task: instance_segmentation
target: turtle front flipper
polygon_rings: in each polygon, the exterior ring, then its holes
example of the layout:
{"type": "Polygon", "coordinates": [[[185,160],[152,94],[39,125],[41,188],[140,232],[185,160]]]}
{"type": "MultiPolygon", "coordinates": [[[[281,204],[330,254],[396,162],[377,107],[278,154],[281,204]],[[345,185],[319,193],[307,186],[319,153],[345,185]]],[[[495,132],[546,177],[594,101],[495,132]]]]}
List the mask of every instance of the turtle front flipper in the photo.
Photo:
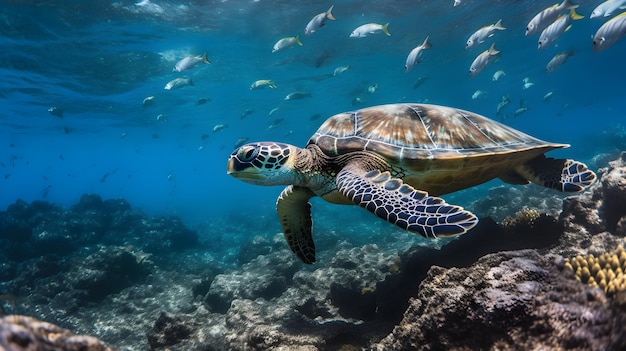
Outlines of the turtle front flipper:
{"type": "Polygon", "coordinates": [[[523,177],[536,184],[563,192],[580,192],[594,183],[596,179],[595,173],[587,168],[586,164],[570,159],[561,159],[547,158],[541,155],[515,168],[515,171],[523,177]]]}
{"type": "Polygon", "coordinates": [[[315,263],[315,247],[312,234],[311,204],[307,201],[315,195],[309,188],[299,187],[290,185],[283,190],[277,199],[276,208],[283,231],[284,236],[290,248],[304,263],[309,264],[315,263]]]}
{"type": "Polygon", "coordinates": [[[430,196],[426,192],[415,189],[409,185],[405,184],[399,179],[391,177],[390,173],[377,170],[367,172],[357,167],[346,167],[338,173],[336,182],[338,190],[355,203],[381,218],[404,229],[429,238],[446,237],[463,234],[477,224],[478,219],[475,215],[461,207],[448,204],[441,198],[430,196]]]}

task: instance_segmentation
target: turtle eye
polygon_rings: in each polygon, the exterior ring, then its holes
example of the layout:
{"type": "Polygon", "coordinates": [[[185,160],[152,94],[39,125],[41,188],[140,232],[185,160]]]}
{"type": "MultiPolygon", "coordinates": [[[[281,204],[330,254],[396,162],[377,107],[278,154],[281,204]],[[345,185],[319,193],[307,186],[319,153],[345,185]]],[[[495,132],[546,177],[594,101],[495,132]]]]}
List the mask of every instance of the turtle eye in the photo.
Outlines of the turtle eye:
{"type": "Polygon", "coordinates": [[[245,146],[240,149],[240,150],[237,156],[241,161],[245,162],[249,162],[253,160],[257,155],[259,151],[258,152],[258,147],[252,146],[245,146]]]}

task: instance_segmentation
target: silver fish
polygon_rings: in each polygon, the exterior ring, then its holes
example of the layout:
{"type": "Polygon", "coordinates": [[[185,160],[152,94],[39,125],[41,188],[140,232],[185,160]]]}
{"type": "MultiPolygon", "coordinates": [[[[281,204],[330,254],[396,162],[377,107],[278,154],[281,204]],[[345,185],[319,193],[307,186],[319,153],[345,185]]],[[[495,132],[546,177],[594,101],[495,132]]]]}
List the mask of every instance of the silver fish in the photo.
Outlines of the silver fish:
{"type": "Polygon", "coordinates": [[[189,85],[193,85],[192,80],[191,78],[186,78],[182,77],[184,78],[177,78],[170,81],[166,84],[164,88],[165,90],[169,90],[178,89],[189,85]]]}
{"type": "Polygon", "coordinates": [[[207,58],[207,54],[205,53],[200,56],[188,56],[182,59],[175,64],[173,71],[181,72],[187,70],[191,69],[199,63],[212,64],[207,58]]]}
{"type": "Polygon", "coordinates": [[[538,50],[544,49],[554,42],[566,31],[570,28],[572,20],[578,20],[584,18],[584,16],[578,15],[575,11],[575,9],[571,9],[569,14],[565,14],[561,16],[546,28],[542,32],[538,41],[538,50]]]}
{"type": "Polygon", "coordinates": [[[405,65],[405,72],[409,72],[415,64],[420,63],[420,59],[423,53],[423,50],[427,49],[432,47],[430,43],[428,41],[429,37],[427,36],[423,43],[412,50],[411,51],[407,57],[405,65]]]}
{"type": "Polygon", "coordinates": [[[371,34],[375,34],[380,32],[384,32],[387,36],[391,35],[388,29],[389,23],[382,25],[375,23],[369,23],[360,26],[353,30],[349,37],[355,38],[359,38],[366,37],[371,34]]]}
{"type": "Polygon", "coordinates": [[[535,34],[539,33],[556,20],[563,11],[570,9],[576,8],[580,5],[571,4],[569,0],[564,0],[560,5],[556,4],[552,6],[545,9],[533,17],[526,27],[526,36],[531,36],[535,34]]]}
{"type": "Polygon", "coordinates": [[[571,51],[565,52],[560,53],[556,55],[550,60],[545,68],[547,72],[551,72],[557,69],[563,65],[567,60],[569,57],[574,55],[576,51],[572,50],[571,51]]]}
{"type": "Polygon", "coordinates": [[[502,70],[497,70],[492,77],[492,81],[497,81],[506,75],[506,73],[502,70]]]}
{"type": "Polygon", "coordinates": [[[500,103],[497,105],[496,114],[499,115],[502,109],[510,103],[510,96],[508,95],[504,96],[502,96],[501,99],[500,103]]]}
{"type": "Polygon", "coordinates": [[[470,36],[466,43],[466,49],[468,49],[483,42],[488,38],[494,35],[495,30],[505,30],[506,28],[501,25],[502,20],[500,19],[494,24],[482,27],[470,36]]]}
{"type": "Polygon", "coordinates": [[[336,68],[335,69],[333,72],[333,76],[337,76],[348,70],[351,67],[347,65],[345,66],[340,66],[336,68]]]}
{"type": "Polygon", "coordinates": [[[626,8],[626,0],[607,0],[597,6],[592,12],[590,16],[590,19],[602,17],[608,17],[612,15],[616,10],[626,8]]]}
{"type": "Polygon", "coordinates": [[[595,34],[593,38],[593,46],[592,50],[595,52],[603,50],[612,45],[616,42],[622,37],[626,34],[626,12],[624,12],[604,23],[598,30],[595,34]]]}
{"type": "Polygon", "coordinates": [[[302,99],[308,97],[312,96],[311,95],[310,93],[302,92],[292,92],[285,97],[284,100],[297,100],[302,99]]]}
{"type": "Polygon", "coordinates": [[[333,5],[325,12],[323,12],[313,17],[308,23],[305,29],[305,35],[311,35],[320,28],[325,25],[326,20],[333,20],[337,19],[333,16],[332,11],[335,5],[333,5]]]}
{"type": "Polygon", "coordinates": [[[484,51],[475,58],[470,67],[469,72],[469,76],[473,78],[479,74],[488,64],[494,61],[498,57],[499,51],[495,49],[495,43],[493,43],[489,49],[484,51]]]}
{"type": "Polygon", "coordinates": [[[290,48],[296,45],[302,46],[303,45],[299,38],[299,34],[294,37],[286,37],[279,40],[274,44],[272,52],[273,53],[289,48],[290,48]]]}

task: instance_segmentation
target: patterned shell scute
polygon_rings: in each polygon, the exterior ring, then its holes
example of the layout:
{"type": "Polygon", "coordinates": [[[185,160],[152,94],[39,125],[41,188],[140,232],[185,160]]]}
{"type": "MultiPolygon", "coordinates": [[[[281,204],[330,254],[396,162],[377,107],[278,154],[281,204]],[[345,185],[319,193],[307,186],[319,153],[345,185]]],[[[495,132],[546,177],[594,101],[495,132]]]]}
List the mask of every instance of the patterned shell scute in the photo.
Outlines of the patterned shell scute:
{"type": "Polygon", "coordinates": [[[330,117],[309,140],[308,144],[316,144],[328,156],[337,156],[352,152],[365,150],[374,152],[384,157],[390,162],[398,164],[414,161],[437,160],[450,160],[471,157],[488,157],[492,155],[510,153],[536,148],[553,147],[564,147],[565,145],[548,143],[525,134],[507,126],[474,113],[449,107],[423,104],[393,104],[367,108],[352,112],[343,113],[330,117]]]}

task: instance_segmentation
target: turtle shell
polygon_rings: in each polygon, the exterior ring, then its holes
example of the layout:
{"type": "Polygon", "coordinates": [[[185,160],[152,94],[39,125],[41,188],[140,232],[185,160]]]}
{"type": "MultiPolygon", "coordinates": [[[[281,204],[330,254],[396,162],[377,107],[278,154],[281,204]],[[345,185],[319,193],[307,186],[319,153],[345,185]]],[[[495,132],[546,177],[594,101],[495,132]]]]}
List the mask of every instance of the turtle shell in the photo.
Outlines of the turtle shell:
{"type": "Polygon", "coordinates": [[[407,173],[401,177],[411,184],[435,194],[442,194],[477,184],[502,175],[515,167],[552,149],[568,147],[568,145],[545,142],[483,116],[471,112],[449,107],[424,104],[391,104],[366,108],[360,110],[338,114],[327,119],[310,139],[307,145],[316,144],[326,156],[335,157],[355,152],[368,151],[383,157],[399,173],[407,173]]]}

